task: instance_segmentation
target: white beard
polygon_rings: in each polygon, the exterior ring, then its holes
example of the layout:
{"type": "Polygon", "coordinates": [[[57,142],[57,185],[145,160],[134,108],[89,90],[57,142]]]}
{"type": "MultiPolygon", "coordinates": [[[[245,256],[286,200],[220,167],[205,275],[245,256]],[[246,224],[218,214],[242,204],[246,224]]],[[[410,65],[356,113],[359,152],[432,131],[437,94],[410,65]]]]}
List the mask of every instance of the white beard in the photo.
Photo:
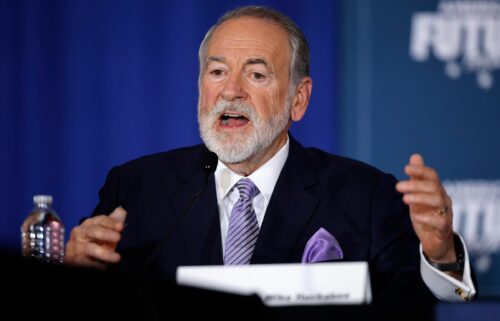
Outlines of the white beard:
{"type": "Polygon", "coordinates": [[[203,112],[199,102],[198,106],[198,119],[200,135],[208,149],[216,154],[221,161],[225,163],[240,163],[265,152],[288,125],[290,120],[291,104],[287,98],[283,111],[267,120],[262,119],[255,111],[252,106],[241,101],[237,101],[233,102],[224,100],[219,101],[210,112],[203,112]],[[249,134],[239,133],[235,133],[217,132],[214,125],[219,122],[222,114],[229,111],[240,113],[247,116],[253,128],[249,134]]]}

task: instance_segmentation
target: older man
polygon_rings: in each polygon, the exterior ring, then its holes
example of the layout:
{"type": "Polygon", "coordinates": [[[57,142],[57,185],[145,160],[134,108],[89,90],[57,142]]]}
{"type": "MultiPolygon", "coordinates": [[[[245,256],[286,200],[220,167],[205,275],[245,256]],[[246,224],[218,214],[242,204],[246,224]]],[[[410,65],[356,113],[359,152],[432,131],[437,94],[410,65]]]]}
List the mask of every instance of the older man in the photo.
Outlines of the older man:
{"type": "Polygon", "coordinates": [[[273,263],[306,261],[308,241],[322,233],[335,245],[336,257],[322,257],[315,260],[330,259],[361,260],[370,262],[375,298],[396,297],[412,297],[423,279],[437,297],[452,300],[468,300],[475,295],[466,251],[460,238],[453,233],[451,202],[433,169],[425,166],[421,156],[413,154],[405,170],[411,179],[397,183],[394,178],[360,162],[328,154],[317,149],[303,147],[287,133],[291,122],[301,120],[306,111],[312,90],[312,80],[309,75],[309,49],[304,35],[290,19],[278,12],[262,7],[242,7],[227,13],[208,32],[200,47],[200,61],[198,118],[201,136],[205,144],[144,157],[112,169],[100,194],[100,202],[92,217],[73,229],[66,253],[66,263],[103,268],[110,264],[131,268],[148,266],[152,270],[171,276],[179,265],[273,263]],[[210,150],[218,156],[218,163],[214,175],[204,176],[203,160],[210,150]],[[192,209],[183,210],[206,180],[207,186],[192,209]],[[189,213],[177,226],[176,220],[181,213],[189,213]],[[165,234],[170,228],[172,233],[164,244],[165,234]]]}

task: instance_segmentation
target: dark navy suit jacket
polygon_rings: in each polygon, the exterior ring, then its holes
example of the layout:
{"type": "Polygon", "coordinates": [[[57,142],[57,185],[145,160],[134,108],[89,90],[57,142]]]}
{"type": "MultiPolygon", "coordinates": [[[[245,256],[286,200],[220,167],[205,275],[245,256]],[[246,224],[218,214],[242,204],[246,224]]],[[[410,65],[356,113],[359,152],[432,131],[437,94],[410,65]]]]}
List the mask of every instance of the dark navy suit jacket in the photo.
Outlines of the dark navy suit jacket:
{"type": "MultiPolygon", "coordinates": [[[[411,224],[407,206],[402,203],[401,195],[395,191],[396,178],[360,162],[329,154],[314,148],[304,148],[291,137],[289,155],[277,182],[263,221],[252,259],[252,263],[277,263],[300,262],[307,241],[321,226],[335,236],[341,247],[346,261],[368,261],[370,265],[372,288],[375,300],[420,297],[430,295],[420,279],[418,241],[411,224]]],[[[123,259],[116,268],[125,269],[141,268],[147,258],[203,184],[205,176],[201,161],[208,152],[204,144],[143,157],[113,168],[109,173],[105,184],[100,191],[100,201],[93,214],[111,213],[120,204],[128,213],[126,224],[118,249],[123,259]]],[[[166,276],[173,276],[177,267],[183,265],[210,265],[223,264],[220,226],[214,177],[211,176],[206,189],[195,206],[156,257],[150,267],[155,271],[166,276]]]]}

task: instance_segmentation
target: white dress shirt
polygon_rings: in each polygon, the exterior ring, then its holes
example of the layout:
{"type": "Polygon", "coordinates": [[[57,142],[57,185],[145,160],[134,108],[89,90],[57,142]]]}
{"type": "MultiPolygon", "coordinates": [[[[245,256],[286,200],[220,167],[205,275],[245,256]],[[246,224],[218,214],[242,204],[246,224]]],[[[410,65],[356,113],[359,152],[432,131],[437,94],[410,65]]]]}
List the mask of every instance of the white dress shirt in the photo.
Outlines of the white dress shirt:
{"type": "MultiPolygon", "coordinates": [[[[254,197],[252,202],[257,218],[259,229],[262,224],[267,207],[279,176],[288,156],[289,150],[289,141],[288,137],[285,145],[267,162],[254,172],[248,176],[261,192],[254,197]]],[[[225,253],[225,244],[229,223],[230,214],[239,197],[239,190],[234,186],[243,176],[235,173],[219,160],[215,173],[214,173],[216,185],[217,199],[219,209],[222,237],[222,243],[223,253],[225,253]]]]}
{"type": "MultiPolygon", "coordinates": [[[[463,240],[460,236],[465,252],[465,266],[463,274],[463,280],[460,281],[436,269],[428,263],[423,254],[422,248],[420,245],[420,252],[421,262],[420,271],[424,282],[435,296],[441,300],[454,301],[461,301],[470,299],[475,295],[476,291],[472,281],[468,254],[463,240]]],[[[261,192],[255,196],[252,203],[257,217],[259,228],[262,224],[270,199],[279,176],[289,154],[289,139],[287,138],[286,144],[267,162],[250,175],[248,176],[261,192]]],[[[230,214],[239,197],[239,190],[234,186],[243,176],[235,173],[231,170],[219,160],[214,176],[215,176],[217,199],[219,210],[221,229],[222,249],[225,254],[225,244],[229,223],[230,214]]]]}
{"type": "Polygon", "coordinates": [[[422,278],[425,284],[426,284],[436,297],[442,300],[453,301],[463,301],[472,299],[476,293],[475,287],[472,281],[470,263],[467,249],[463,238],[459,235],[464,251],[464,269],[462,278],[462,282],[437,269],[430,265],[423,253],[422,246],[420,244],[420,252],[421,262],[420,269],[422,278]]]}

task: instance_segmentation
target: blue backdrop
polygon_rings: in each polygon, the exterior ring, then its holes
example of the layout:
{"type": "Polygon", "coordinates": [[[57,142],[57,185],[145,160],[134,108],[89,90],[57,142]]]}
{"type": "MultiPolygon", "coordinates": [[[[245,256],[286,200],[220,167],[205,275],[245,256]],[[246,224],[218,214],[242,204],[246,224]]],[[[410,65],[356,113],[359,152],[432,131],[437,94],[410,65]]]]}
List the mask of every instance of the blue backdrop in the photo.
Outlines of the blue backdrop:
{"type": "MultiPolygon", "coordinates": [[[[32,207],[32,195],[37,194],[51,194],[54,198],[54,207],[67,226],[67,237],[80,218],[89,214],[97,202],[97,192],[111,166],[142,155],[200,142],[196,119],[198,63],[197,58],[198,46],[207,30],[224,11],[249,2],[243,1],[121,1],[84,0],[60,1],[2,1],[0,5],[0,85],[1,127],[0,190],[3,208],[0,220],[0,246],[18,250],[20,245],[19,226],[32,207]]],[[[337,52],[336,3],[329,1],[309,5],[299,0],[283,2],[261,1],[288,14],[301,26],[308,37],[312,52],[312,74],[315,80],[314,93],[308,114],[299,126],[294,126],[293,132],[303,143],[317,145],[332,152],[337,151],[337,52]]]]}

